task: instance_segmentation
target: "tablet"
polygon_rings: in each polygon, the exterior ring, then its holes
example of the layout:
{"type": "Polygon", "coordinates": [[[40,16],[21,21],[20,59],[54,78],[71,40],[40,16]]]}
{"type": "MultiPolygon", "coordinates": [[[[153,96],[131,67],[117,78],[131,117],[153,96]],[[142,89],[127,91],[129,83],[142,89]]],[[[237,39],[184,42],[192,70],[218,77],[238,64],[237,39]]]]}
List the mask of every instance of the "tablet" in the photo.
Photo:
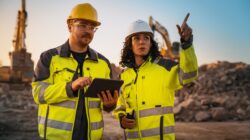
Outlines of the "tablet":
{"type": "Polygon", "coordinates": [[[95,78],[90,85],[87,90],[85,94],[85,97],[89,97],[98,98],[97,94],[102,92],[101,91],[111,90],[110,91],[112,95],[113,96],[114,96],[113,93],[114,95],[114,90],[118,90],[118,92],[121,86],[122,86],[123,82],[122,80],[115,80],[99,78],[95,78]]]}

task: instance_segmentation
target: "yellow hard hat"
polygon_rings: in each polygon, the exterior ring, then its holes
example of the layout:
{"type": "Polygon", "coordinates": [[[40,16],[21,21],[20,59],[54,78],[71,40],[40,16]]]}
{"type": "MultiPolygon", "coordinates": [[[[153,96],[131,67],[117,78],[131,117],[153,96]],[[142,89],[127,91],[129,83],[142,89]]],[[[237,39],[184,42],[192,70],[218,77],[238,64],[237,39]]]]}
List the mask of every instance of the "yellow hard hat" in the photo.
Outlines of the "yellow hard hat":
{"type": "Polygon", "coordinates": [[[82,3],[84,4],[79,4],[74,7],[71,12],[67,20],[67,21],[73,19],[81,19],[90,21],[96,23],[97,27],[98,26],[101,24],[98,20],[97,13],[96,9],[90,4],[88,3],[82,3]]]}

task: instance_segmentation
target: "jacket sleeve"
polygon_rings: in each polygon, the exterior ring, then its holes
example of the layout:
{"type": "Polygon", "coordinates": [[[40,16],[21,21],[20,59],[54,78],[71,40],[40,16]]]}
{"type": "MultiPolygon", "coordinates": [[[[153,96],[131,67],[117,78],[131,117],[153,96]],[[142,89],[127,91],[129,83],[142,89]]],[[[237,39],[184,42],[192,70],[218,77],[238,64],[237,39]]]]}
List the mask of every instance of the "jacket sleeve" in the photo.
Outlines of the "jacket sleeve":
{"type": "MultiPolygon", "coordinates": [[[[129,84],[128,83],[124,83],[121,88],[119,96],[117,103],[117,105],[114,111],[113,112],[113,116],[114,116],[118,119],[120,119],[120,116],[122,116],[126,115],[127,112],[131,112],[132,110],[129,106],[126,100],[128,99],[126,99],[125,86],[126,88],[129,84]]],[[[122,73],[120,76],[121,80],[124,80],[125,81],[124,75],[122,73]]]]}
{"type": "Polygon", "coordinates": [[[185,49],[181,49],[180,56],[180,63],[178,71],[181,86],[187,84],[191,82],[195,79],[197,78],[198,74],[198,65],[196,56],[193,45],[190,46],[190,47],[184,50],[185,49]]]}
{"type": "MultiPolygon", "coordinates": [[[[105,73],[105,78],[109,79],[113,79],[113,77],[112,68],[110,63],[108,59],[104,58],[104,60],[105,60],[107,65],[105,73]]],[[[101,102],[101,107],[104,111],[109,112],[110,112],[115,109],[116,105],[115,105],[111,107],[107,107],[103,105],[103,102],[101,102]]]]}
{"type": "Polygon", "coordinates": [[[126,104],[125,99],[122,93],[122,91],[119,92],[121,92],[119,96],[115,110],[114,109],[113,114],[118,120],[119,118],[119,116],[124,115],[126,115],[126,104]]]}
{"type": "Polygon", "coordinates": [[[71,86],[71,82],[59,81],[61,82],[54,83],[53,76],[53,72],[52,74],[53,68],[51,67],[51,63],[52,55],[50,51],[50,53],[46,52],[44,53],[42,53],[40,58],[38,62],[35,70],[34,77],[32,84],[32,93],[34,100],[37,104],[48,104],[61,102],[70,98],[74,97],[73,90],[72,92],[71,86]]]}
{"type": "Polygon", "coordinates": [[[179,89],[183,87],[185,85],[192,82],[193,80],[197,78],[198,74],[198,67],[197,60],[193,45],[191,43],[190,46],[186,47],[182,47],[180,51],[180,57],[179,64],[173,67],[170,72],[171,77],[169,85],[169,87],[171,87],[175,89],[179,89]]]}

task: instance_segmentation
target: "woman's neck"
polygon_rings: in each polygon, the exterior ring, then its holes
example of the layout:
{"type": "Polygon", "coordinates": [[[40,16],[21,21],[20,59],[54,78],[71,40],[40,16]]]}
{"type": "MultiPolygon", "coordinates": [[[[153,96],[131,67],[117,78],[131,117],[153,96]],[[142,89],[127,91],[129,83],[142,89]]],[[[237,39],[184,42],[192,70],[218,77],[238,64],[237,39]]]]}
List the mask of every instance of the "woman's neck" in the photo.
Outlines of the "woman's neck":
{"type": "Polygon", "coordinates": [[[138,66],[142,65],[145,61],[143,57],[139,56],[135,56],[135,62],[136,66],[138,66]]]}

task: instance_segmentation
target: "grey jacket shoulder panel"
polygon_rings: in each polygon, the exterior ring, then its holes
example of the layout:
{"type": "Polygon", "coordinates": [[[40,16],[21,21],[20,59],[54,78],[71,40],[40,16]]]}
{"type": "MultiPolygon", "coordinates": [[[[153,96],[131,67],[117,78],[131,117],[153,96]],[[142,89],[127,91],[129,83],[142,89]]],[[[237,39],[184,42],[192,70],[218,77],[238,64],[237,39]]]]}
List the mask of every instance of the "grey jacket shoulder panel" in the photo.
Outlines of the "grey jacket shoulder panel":
{"type": "Polygon", "coordinates": [[[177,64],[178,66],[178,62],[173,61],[173,60],[162,58],[158,58],[157,62],[154,62],[157,64],[163,67],[167,70],[170,71],[172,67],[176,66],[177,64]]]}
{"type": "Polygon", "coordinates": [[[35,69],[34,76],[34,81],[40,81],[46,79],[50,76],[50,67],[49,69],[51,61],[51,60],[54,55],[58,55],[58,50],[55,48],[48,50],[44,52],[40,55],[40,58],[35,69]]]}
{"type": "Polygon", "coordinates": [[[103,60],[107,63],[110,70],[110,79],[113,79],[113,76],[111,64],[109,60],[103,55],[99,53],[97,53],[98,58],[103,60]]]}

